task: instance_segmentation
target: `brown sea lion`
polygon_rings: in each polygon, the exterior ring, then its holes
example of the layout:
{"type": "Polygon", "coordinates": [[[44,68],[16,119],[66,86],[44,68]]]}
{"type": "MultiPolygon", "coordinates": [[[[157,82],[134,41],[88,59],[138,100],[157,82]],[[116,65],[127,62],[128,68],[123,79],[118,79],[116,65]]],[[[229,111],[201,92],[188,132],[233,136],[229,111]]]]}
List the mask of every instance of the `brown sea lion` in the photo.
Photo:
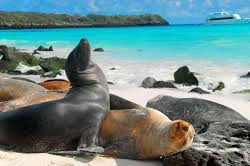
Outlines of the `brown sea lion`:
{"type": "Polygon", "coordinates": [[[45,102],[61,99],[65,97],[66,93],[67,92],[51,91],[45,91],[41,92],[35,92],[22,97],[18,98],[17,99],[4,102],[1,102],[0,105],[0,112],[5,112],[10,111],[27,106],[35,104],[39,104],[45,102]]]}
{"type": "Polygon", "coordinates": [[[20,98],[24,96],[26,96],[32,93],[42,91],[47,91],[46,89],[36,84],[29,82],[20,80],[10,79],[0,78],[0,102],[6,101],[13,100],[20,98]]]}
{"type": "Polygon", "coordinates": [[[49,90],[67,90],[71,88],[70,82],[66,80],[60,79],[52,79],[54,80],[49,80],[39,83],[39,85],[49,90]]]}
{"type": "MultiPolygon", "coordinates": [[[[66,74],[72,85],[72,87],[64,98],[62,99],[51,101],[20,108],[12,111],[0,113],[0,144],[6,146],[10,149],[23,152],[42,152],[66,150],[70,150],[77,149],[77,151],[92,152],[102,152],[103,148],[99,147],[98,138],[99,130],[102,122],[110,108],[109,93],[107,82],[103,73],[99,66],[92,62],[90,56],[90,45],[86,39],[82,39],[76,48],[69,54],[66,64],[66,74]]],[[[26,85],[29,82],[25,82],[26,85]]]]}

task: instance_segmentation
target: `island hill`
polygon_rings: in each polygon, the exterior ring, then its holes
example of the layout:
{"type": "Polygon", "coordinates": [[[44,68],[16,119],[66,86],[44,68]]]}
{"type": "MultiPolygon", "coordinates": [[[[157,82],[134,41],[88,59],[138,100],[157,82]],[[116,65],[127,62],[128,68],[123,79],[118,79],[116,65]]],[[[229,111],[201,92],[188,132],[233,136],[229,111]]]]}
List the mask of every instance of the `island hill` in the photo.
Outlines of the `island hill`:
{"type": "Polygon", "coordinates": [[[169,23],[159,15],[148,14],[140,15],[132,15],[130,16],[126,15],[122,15],[108,16],[102,15],[90,14],[86,16],[75,15],[59,14],[38,13],[30,12],[6,12],[0,11],[0,29],[11,29],[46,28],[57,28],[80,27],[106,27],[129,26],[140,26],[163,25],[169,25],[169,23]]]}

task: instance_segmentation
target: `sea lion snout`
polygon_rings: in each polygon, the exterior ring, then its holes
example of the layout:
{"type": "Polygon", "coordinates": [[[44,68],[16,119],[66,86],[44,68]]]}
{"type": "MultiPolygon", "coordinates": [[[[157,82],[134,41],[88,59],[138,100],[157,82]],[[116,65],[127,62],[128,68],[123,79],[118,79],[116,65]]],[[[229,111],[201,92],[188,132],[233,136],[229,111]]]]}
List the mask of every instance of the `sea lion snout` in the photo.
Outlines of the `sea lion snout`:
{"type": "Polygon", "coordinates": [[[171,127],[170,128],[170,138],[173,142],[174,146],[180,149],[180,150],[184,150],[188,148],[191,144],[192,143],[195,132],[195,131],[192,125],[189,123],[185,121],[181,120],[175,120],[177,121],[173,121],[173,123],[171,127]]]}

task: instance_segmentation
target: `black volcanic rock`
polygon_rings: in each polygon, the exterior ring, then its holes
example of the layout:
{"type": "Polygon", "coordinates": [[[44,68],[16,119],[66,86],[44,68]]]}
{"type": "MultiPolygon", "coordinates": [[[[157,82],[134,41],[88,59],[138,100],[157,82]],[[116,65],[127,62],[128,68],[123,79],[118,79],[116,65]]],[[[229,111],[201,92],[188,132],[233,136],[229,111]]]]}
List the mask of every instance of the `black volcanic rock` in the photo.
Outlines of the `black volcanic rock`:
{"type": "Polygon", "coordinates": [[[44,46],[39,46],[37,50],[38,51],[53,51],[53,47],[51,46],[48,48],[42,47],[44,46]]]}
{"type": "Polygon", "coordinates": [[[177,88],[172,82],[168,81],[167,82],[163,81],[157,81],[153,83],[153,88],[173,88],[177,89],[177,88]]]}
{"type": "Polygon", "coordinates": [[[190,72],[189,68],[186,66],[184,66],[180,68],[174,73],[174,78],[176,83],[181,84],[183,84],[187,86],[195,85],[198,86],[199,82],[197,78],[195,77],[194,73],[190,72]]]}
{"type": "Polygon", "coordinates": [[[250,72],[249,72],[245,75],[241,76],[241,78],[250,78],[250,72]]]}
{"type": "Polygon", "coordinates": [[[104,49],[102,48],[97,48],[93,50],[95,51],[93,52],[104,52],[104,49]]]}
{"type": "Polygon", "coordinates": [[[220,91],[225,88],[225,84],[223,82],[219,82],[219,84],[215,89],[214,87],[213,92],[218,91],[220,91]]]}
{"type": "Polygon", "coordinates": [[[180,98],[180,99],[167,96],[158,96],[148,101],[147,106],[158,110],[168,116],[171,120],[182,119],[191,122],[196,131],[196,134],[191,148],[180,153],[175,154],[171,156],[163,157],[162,160],[164,166],[250,166],[250,121],[235,111],[222,105],[212,102],[206,100],[191,98],[184,99],[180,98]]]}
{"type": "Polygon", "coordinates": [[[193,124],[194,128],[195,128],[197,133],[202,132],[202,129],[206,128],[210,123],[215,122],[224,122],[228,121],[235,122],[240,122],[249,121],[240,114],[234,110],[220,104],[206,100],[194,98],[176,98],[168,96],[162,96],[160,95],[148,101],[146,106],[149,107],[156,109],[160,111],[166,115],[172,120],[181,119],[185,120],[193,124]]]}
{"type": "Polygon", "coordinates": [[[189,93],[193,93],[204,94],[210,94],[210,92],[208,92],[198,87],[195,88],[189,91],[189,93]]]}
{"type": "Polygon", "coordinates": [[[141,86],[145,88],[153,88],[153,84],[158,81],[155,81],[157,80],[151,77],[148,77],[144,79],[141,86]]]}

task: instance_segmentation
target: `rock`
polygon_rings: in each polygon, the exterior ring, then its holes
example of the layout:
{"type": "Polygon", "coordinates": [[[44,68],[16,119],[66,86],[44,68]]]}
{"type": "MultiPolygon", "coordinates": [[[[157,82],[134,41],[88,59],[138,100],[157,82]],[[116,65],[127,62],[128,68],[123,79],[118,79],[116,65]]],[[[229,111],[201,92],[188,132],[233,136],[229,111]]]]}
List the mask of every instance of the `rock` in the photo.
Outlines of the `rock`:
{"type": "Polygon", "coordinates": [[[12,47],[8,47],[5,45],[0,45],[0,55],[3,55],[2,60],[7,60],[8,61],[12,59],[12,55],[16,50],[16,48],[12,47]]]}
{"type": "Polygon", "coordinates": [[[114,83],[110,81],[106,82],[110,85],[114,85],[114,83]]]}
{"type": "Polygon", "coordinates": [[[95,51],[93,52],[104,52],[104,49],[102,48],[97,48],[93,50],[95,51]]]}
{"type": "Polygon", "coordinates": [[[202,130],[206,128],[210,123],[215,122],[224,122],[228,121],[235,122],[240,122],[249,121],[237,112],[225,106],[209,101],[201,99],[191,98],[176,98],[168,96],[164,96],[160,95],[148,101],[146,106],[149,107],[156,109],[160,111],[166,115],[172,120],[181,119],[185,120],[191,123],[194,127],[197,133],[201,133],[203,132],[202,130]]]}
{"type": "Polygon", "coordinates": [[[186,66],[184,66],[180,68],[174,73],[174,78],[176,83],[181,84],[183,84],[187,86],[196,85],[197,87],[199,83],[197,78],[194,75],[194,73],[190,72],[189,68],[186,66]]]}
{"type": "Polygon", "coordinates": [[[240,91],[234,92],[233,93],[246,94],[250,94],[250,89],[245,89],[240,91]]]}
{"type": "Polygon", "coordinates": [[[62,75],[60,71],[50,71],[52,72],[47,72],[42,74],[41,77],[47,77],[54,78],[59,75],[62,75]]]}
{"type": "Polygon", "coordinates": [[[177,89],[177,88],[172,82],[168,81],[167,82],[163,81],[157,81],[153,83],[153,88],[173,88],[177,89]]]}
{"type": "Polygon", "coordinates": [[[36,50],[34,50],[32,54],[33,55],[35,55],[38,54],[36,55],[41,54],[36,50]]]}
{"type": "Polygon", "coordinates": [[[216,90],[220,91],[225,88],[225,86],[223,82],[219,82],[219,84],[214,90],[213,88],[213,92],[218,91],[216,90]]]}
{"type": "Polygon", "coordinates": [[[189,93],[193,93],[204,94],[210,94],[210,92],[208,92],[198,87],[195,88],[190,91],[189,92],[189,93]]]}
{"type": "Polygon", "coordinates": [[[249,72],[245,75],[241,76],[241,78],[250,78],[250,72],[249,72]]]}
{"type": "Polygon", "coordinates": [[[39,46],[37,50],[38,51],[53,51],[53,47],[51,46],[48,48],[42,47],[44,46],[39,46]]]}
{"type": "Polygon", "coordinates": [[[46,72],[55,71],[61,70],[60,69],[64,70],[65,69],[66,59],[62,58],[54,57],[50,57],[52,58],[42,58],[40,64],[39,62],[40,67],[46,72]]]}
{"type": "Polygon", "coordinates": [[[117,70],[115,69],[117,68],[113,67],[108,70],[117,70]]]}
{"type": "Polygon", "coordinates": [[[151,77],[148,77],[144,79],[141,86],[145,88],[153,88],[153,84],[158,81],[155,81],[157,80],[151,77]]]}
{"type": "Polygon", "coordinates": [[[192,98],[180,99],[167,96],[159,96],[152,99],[147,103],[147,107],[157,109],[167,115],[171,120],[182,119],[191,122],[196,131],[196,134],[191,148],[183,152],[167,157],[163,157],[162,161],[164,166],[250,166],[250,121],[245,118],[235,111],[231,109],[216,103],[205,100],[192,98]]]}
{"type": "Polygon", "coordinates": [[[49,51],[54,51],[53,47],[51,45],[48,50],[49,51]]]}
{"type": "Polygon", "coordinates": [[[195,136],[193,144],[191,149],[185,151],[168,157],[164,157],[163,160],[164,166],[172,165],[177,166],[201,166],[199,165],[206,166],[250,166],[250,159],[249,161],[250,153],[250,122],[242,123],[220,122],[214,122],[209,124],[204,133],[199,134],[195,136]]]}
{"type": "Polygon", "coordinates": [[[24,75],[40,75],[44,73],[44,71],[42,70],[30,70],[26,72],[25,71],[24,75]]]}

